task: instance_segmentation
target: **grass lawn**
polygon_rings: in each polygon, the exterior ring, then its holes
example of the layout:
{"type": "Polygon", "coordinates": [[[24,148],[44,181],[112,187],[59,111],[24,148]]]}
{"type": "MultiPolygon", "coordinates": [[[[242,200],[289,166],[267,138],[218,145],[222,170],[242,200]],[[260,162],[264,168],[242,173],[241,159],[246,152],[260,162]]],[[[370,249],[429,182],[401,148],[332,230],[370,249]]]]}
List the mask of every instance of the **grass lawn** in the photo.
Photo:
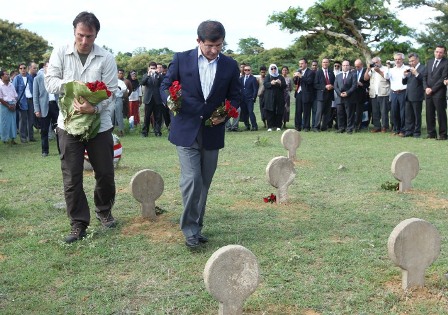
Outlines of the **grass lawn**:
{"type": "MultiPolygon", "coordinates": [[[[67,246],[62,240],[69,231],[69,222],[61,205],[64,201],[60,165],[54,140],[51,145],[49,158],[41,158],[40,142],[12,146],[0,145],[0,314],[217,314],[218,304],[205,289],[202,273],[209,257],[220,247],[231,244],[239,244],[251,250],[258,259],[261,275],[260,285],[244,304],[244,314],[446,314],[448,310],[447,254],[448,216],[447,158],[448,142],[431,140],[393,137],[389,134],[374,134],[363,132],[351,135],[330,132],[302,133],[302,143],[297,152],[296,178],[289,190],[289,203],[280,205],[263,203],[263,198],[277,191],[266,182],[265,167],[272,158],[288,154],[280,142],[282,132],[268,132],[261,127],[257,132],[227,132],[226,146],[220,153],[219,164],[209,196],[204,232],[211,240],[198,251],[189,252],[177,224],[182,210],[179,188],[179,166],[175,147],[168,142],[166,129],[162,137],[141,138],[137,131],[122,137],[123,157],[116,172],[117,197],[113,212],[119,223],[115,229],[106,230],[93,218],[86,239],[67,246]],[[387,239],[396,225],[407,218],[421,218],[435,225],[442,237],[442,249],[439,258],[426,270],[425,287],[406,291],[401,290],[401,272],[387,256],[387,239]],[[142,219],[140,205],[130,194],[129,181],[137,171],[147,168],[160,173],[164,180],[165,191],[155,204],[165,211],[154,223],[142,219]],[[413,152],[419,159],[420,169],[411,192],[401,193],[382,189],[381,185],[387,181],[396,182],[391,173],[391,162],[402,151],[413,152]]],[[[93,173],[86,170],[84,180],[86,193],[93,208],[93,173]]]]}

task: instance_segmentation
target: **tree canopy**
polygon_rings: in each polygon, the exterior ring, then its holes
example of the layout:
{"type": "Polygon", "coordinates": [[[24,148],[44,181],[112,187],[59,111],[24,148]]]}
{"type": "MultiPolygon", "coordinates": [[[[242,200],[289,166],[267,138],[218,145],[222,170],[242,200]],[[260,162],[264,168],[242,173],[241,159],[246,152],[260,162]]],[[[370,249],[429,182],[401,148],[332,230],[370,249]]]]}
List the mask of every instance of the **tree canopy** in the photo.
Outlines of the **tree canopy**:
{"type": "Polygon", "coordinates": [[[391,53],[398,50],[393,48],[398,47],[402,49],[410,47],[409,42],[399,40],[400,38],[411,35],[411,30],[406,26],[384,5],[384,1],[376,0],[319,0],[306,11],[299,7],[290,7],[286,12],[275,13],[269,17],[268,24],[278,23],[283,31],[288,29],[291,34],[296,32],[305,33],[302,37],[310,38],[317,37],[325,37],[331,42],[338,41],[352,46],[369,61],[373,55],[384,53],[392,48],[391,53]]]}
{"type": "Polygon", "coordinates": [[[37,34],[21,28],[21,24],[19,24],[0,19],[0,68],[7,70],[17,69],[19,63],[28,63],[32,61],[37,63],[42,62],[45,54],[50,48],[47,41],[37,34]]]}

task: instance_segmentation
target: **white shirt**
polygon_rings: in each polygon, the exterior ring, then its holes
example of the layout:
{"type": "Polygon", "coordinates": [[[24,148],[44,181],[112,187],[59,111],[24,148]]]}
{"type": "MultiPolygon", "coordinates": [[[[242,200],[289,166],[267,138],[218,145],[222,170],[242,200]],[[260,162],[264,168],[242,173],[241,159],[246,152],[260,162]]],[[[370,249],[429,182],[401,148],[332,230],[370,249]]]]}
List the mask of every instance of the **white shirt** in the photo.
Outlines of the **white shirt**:
{"type": "Polygon", "coordinates": [[[115,93],[115,96],[118,97],[122,98],[124,94],[127,89],[127,87],[123,80],[118,80],[118,87],[115,93]]]}
{"type": "Polygon", "coordinates": [[[408,86],[402,84],[402,80],[405,76],[404,75],[404,71],[410,68],[409,67],[409,66],[402,65],[399,69],[396,65],[395,67],[389,69],[385,74],[385,78],[389,80],[390,82],[390,87],[392,91],[404,90],[408,86]]]}
{"type": "MultiPolygon", "coordinates": [[[[96,105],[101,118],[101,124],[99,132],[105,131],[113,127],[110,117],[110,112],[114,106],[109,106],[114,101],[118,83],[117,72],[117,67],[114,56],[104,49],[95,44],[94,45],[83,67],[73,42],[53,50],[45,77],[45,87],[49,93],[60,94],[64,93],[64,84],[72,81],[93,82],[97,80],[105,83],[112,96],[96,105]]],[[[61,110],[58,119],[58,127],[64,130],[64,118],[61,110]]]]}
{"type": "Polygon", "coordinates": [[[217,65],[217,61],[219,60],[219,56],[210,62],[202,53],[201,49],[198,46],[198,63],[199,73],[204,99],[207,99],[213,84],[215,78],[217,65]]]}

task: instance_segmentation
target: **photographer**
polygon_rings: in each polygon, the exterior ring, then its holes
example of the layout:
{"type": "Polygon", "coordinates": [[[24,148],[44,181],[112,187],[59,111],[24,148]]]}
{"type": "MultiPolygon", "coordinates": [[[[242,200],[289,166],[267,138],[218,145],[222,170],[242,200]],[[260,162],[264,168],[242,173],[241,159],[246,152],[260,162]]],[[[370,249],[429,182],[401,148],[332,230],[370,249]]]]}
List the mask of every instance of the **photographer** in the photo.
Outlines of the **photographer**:
{"type": "Polygon", "coordinates": [[[148,137],[150,122],[151,114],[153,114],[154,120],[154,132],[156,137],[161,136],[162,114],[162,109],[163,103],[159,91],[163,76],[157,72],[157,64],[154,62],[150,62],[148,68],[148,72],[144,74],[142,80],[140,84],[145,87],[143,101],[145,105],[145,114],[144,122],[142,130],[142,137],[148,137]]]}
{"type": "Polygon", "coordinates": [[[389,128],[389,105],[390,85],[389,81],[385,79],[385,75],[388,71],[388,68],[382,65],[380,57],[374,57],[368,66],[364,76],[365,81],[370,80],[369,93],[369,97],[371,98],[372,110],[372,119],[373,129],[370,131],[374,133],[379,132],[387,132],[389,128]]]}

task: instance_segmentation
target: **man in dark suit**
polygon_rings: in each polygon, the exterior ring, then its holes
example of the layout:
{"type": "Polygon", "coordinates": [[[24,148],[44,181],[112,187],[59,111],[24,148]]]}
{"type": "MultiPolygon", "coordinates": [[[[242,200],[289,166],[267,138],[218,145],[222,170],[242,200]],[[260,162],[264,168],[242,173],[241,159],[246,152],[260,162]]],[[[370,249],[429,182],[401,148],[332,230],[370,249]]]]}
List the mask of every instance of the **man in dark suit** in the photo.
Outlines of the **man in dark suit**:
{"type": "Polygon", "coordinates": [[[355,112],[356,102],[353,97],[354,97],[356,92],[358,80],[357,79],[356,71],[350,71],[350,65],[349,61],[345,60],[342,63],[342,72],[337,75],[335,79],[334,90],[336,93],[336,97],[335,101],[337,108],[338,124],[338,128],[337,133],[343,133],[345,130],[348,134],[352,134],[355,127],[355,112]]]}
{"type": "Polygon", "coordinates": [[[258,90],[258,84],[257,79],[253,76],[251,72],[251,68],[249,65],[245,65],[243,69],[244,75],[240,77],[240,81],[242,88],[242,100],[240,106],[243,113],[244,119],[244,123],[247,130],[257,131],[258,127],[256,119],[254,112],[254,104],[257,96],[258,90]],[[250,118],[250,124],[248,123],[250,118]],[[250,128],[252,124],[252,129],[250,128]]]}
{"type": "Polygon", "coordinates": [[[241,98],[241,87],[239,77],[240,70],[235,60],[221,53],[225,37],[225,28],[220,22],[207,20],[201,23],[197,31],[199,48],[175,54],[161,86],[161,91],[165,101],[168,95],[167,91],[174,81],[179,81],[182,87],[181,108],[171,120],[171,127],[168,139],[176,146],[179,158],[181,170],[180,188],[182,194],[184,210],[180,222],[181,229],[186,239],[186,246],[193,249],[208,240],[202,233],[203,222],[208,192],[217,165],[219,150],[224,147],[225,127],[226,118],[213,118],[211,126],[204,126],[206,122],[217,108],[223,105],[226,99],[230,101],[233,106],[238,108],[241,98]]]}
{"type": "Polygon", "coordinates": [[[296,104],[295,117],[295,129],[299,131],[303,129],[305,132],[310,131],[311,127],[310,128],[311,110],[315,92],[314,88],[314,84],[315,72],[307,67],[307,60],[303,58],[299,60],[299,70],[293,74],[293,81],[296,86],[295,95],[296,104]]]}
{"type": "Polygon", "coordinates": [[[405,137],[412,137],[419,138],[421,134],[422,104],[424,97],[423,78],[425,70],[425,66],[420,63],[418,55],[415,53],[410,53],[408,56],[410,68],[408,70],[405,77],[402,80],[403,84],[407,85],[406,94],[405,123],[405,137]]]}
{"type": "Polygon", "coordinates": [[[363,66],[362,60],[358,59],[354,63],[355,67],[354,72],[357,78],[357,87],[355,91],[353,96],[353,100],[355,103],[355,132],[359,132],[361,128],[363,113],[365,110],[365,104],[368,99],[368,93],[369,81],[365,80],[364,77],[366,70],[363,66]]]}
{"type": "Polygon", "coordinates": [[[154,132],[156,137],[162,135],[161,131],[162,119],[162,105],[163,107],[162,99],[160,93],[160,86],[163,79],[163,76],[157,72],[157,64],[154,62],[149,62],[148,72],[143,75],[140,85],[145,86],[145,91],[143,99],[145,106],[145,113],[144,124],[142,130],[142,137],[148,137],[151,115],[152,114],[154,118],[154,132]]]}
{"type": "Polygon", "coordinates": [[[331,104],[334,99],[334,93],[333,88],[335,77],[333,71],[329,69],[329,59],[325,58],[322,61],[322,68],[317,70],[315,77],[314,83],[314,87],[316,91],[317,107],[316,115],[316,119],[313,126],[313,131],[323,131],[327,130],[328,121],[329,121],[331,113],[331,104]]]}
{"type": "Polygon", "coordinates": [[[447,76],[447,59],[445,58],[446,48],[445,46],[438,45],[435,50],[434,53],[435,58],[428,61],[426,66],[426,70],[423,79],[423,85],[425,90],[426,108],[426,117],[428,138],[436,139],[437,138],[435,118],[436,120],[436,114],[439,126],[439,140],[447,140],[447,118],[446,109],[447,105],[446,100],[446,87],[443,82],[445,77],[447,76]]]}

